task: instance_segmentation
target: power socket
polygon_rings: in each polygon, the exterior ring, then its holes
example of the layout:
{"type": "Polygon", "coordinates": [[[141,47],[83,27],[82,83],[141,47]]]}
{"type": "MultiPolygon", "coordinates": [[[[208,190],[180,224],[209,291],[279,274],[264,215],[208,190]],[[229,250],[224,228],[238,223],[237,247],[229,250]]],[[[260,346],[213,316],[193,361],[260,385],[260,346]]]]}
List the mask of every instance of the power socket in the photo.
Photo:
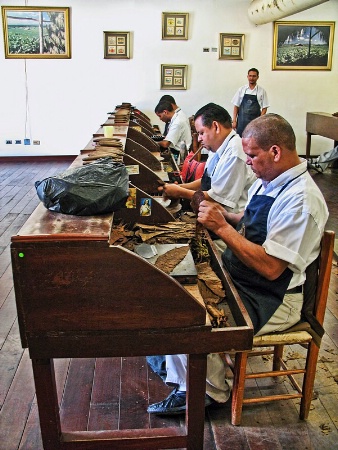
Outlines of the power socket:
{"type": "Polygon", "coordinates": [[[33,140],[33,145],[40,145],[40,140],[33,140]]]}
{"type": "Polygon", "coordinates": [[[15,140],[15,144],[21,144],[22,143],[21,139],[17,139],[19,140],[15,140]]]}
{"type": "Polygon", "coordinates": [[[13,143],[12,140],[6,140],[6,144],[9,145],[7,144],[12,144],[13,143]]]}

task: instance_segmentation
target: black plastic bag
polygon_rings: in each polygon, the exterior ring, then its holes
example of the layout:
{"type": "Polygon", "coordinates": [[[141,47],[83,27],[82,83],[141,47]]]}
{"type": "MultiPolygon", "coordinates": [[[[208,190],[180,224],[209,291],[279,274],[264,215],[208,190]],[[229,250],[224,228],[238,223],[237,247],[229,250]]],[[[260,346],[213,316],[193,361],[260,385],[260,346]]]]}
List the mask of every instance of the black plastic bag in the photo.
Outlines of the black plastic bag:
{"type": "Polygon", "coordinates": [[[101,214],[115,211],[119,209],[124,205],[129,193],[129,178],[127,170],[124,164],[115,162],[109,157],[100,159],[92,163],[76,168],[71,168],[56,176],[50,177],[43,180],[35,182],[35,187],[39,198],[47,209],[65,214],[79,215],[80,216],[101,214]]]}

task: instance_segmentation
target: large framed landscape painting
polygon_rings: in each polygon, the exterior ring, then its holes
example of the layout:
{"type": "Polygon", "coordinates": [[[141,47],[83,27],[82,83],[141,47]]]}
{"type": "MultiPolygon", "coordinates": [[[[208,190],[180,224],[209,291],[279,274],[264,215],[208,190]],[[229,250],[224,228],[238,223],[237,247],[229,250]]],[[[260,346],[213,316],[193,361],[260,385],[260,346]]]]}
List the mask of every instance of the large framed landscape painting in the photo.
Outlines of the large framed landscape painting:
{"type": "Polygon", "coordinates": [[[272,65],[273,70],[331,70],[332,62],[333,41],[335,22],[288,22],[274,22],[273,62],[272,65]]]}
{"type": "Polygon", "coordinates": [[[2,18],[4,38],[5,54],[5,58],[71,58],[70,27],[70,8],[66,7],[32,7],[2,6],[2,18]]]}

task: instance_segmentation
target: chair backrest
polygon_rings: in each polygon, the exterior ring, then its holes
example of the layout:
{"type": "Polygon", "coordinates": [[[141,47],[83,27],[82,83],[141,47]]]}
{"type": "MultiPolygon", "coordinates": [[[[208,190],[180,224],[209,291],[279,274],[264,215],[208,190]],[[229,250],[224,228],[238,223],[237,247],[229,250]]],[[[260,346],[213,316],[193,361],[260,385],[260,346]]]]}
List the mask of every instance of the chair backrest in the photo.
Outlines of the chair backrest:
{"type": "Polygon", "coordinates": [[[317,258],[313,263],[309,265],[306,271],[306,281],[304,285],[304,302],[302,310],[302,319],[306,321],[310,324],[312,329],[318,336],[317,341],[323,336],[324,332],[323,324],[327,300],[330,279],[332,264],[333,253],[335,234],[333,231],[325,230],[322,239],[320,252],[317,258]]]}
{"type": "Polygon", "coordinates": [[[322,324],[324,320],[325,313],[328,293],[329,288],[332,265],[335,236],[335,234],[333,231],[327,230],[324,233],[321,244],[321,248],[319,266],[318,280],[315,307],[314,305],[315,316],[320,323],[322,324]]]}

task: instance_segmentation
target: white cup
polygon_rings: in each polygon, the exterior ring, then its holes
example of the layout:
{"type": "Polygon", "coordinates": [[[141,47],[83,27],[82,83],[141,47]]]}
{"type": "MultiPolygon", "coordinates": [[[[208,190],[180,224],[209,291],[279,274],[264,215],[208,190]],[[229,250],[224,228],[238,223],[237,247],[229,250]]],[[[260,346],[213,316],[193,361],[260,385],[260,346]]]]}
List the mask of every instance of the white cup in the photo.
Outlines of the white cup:
{"type": "Polygon", "coordinates": [[[113,126],[103,126],[104,132],[104,137],[108,138],[112,138],[113,137],[113,133],[114,129],[113,126]]]}

